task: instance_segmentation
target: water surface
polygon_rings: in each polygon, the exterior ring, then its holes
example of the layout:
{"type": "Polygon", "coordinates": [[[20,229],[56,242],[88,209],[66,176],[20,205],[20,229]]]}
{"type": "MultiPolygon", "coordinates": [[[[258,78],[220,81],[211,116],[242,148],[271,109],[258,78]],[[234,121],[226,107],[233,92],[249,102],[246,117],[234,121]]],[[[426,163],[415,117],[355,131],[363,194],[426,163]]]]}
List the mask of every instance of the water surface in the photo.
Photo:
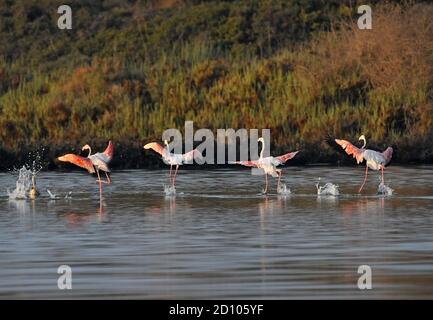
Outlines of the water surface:
{"type": "Polygon", "coordinates": [[[66,172],[39,172],[38,185],[42,195],[36,200],[9,200],[5,189],[14,187],[17,176],[9,173],[0,173],[0,298],[136,298],[141,299],[164,298],[256,298],[260,299],[311,298],[433,298],[433,167],[427,166],[403,168],[391,165],[386,172],[386,183],[395,190],[394,196],[377,196],[378,174],[372,172],[363,196],[355,195],[363,178],[363,167],[318,167],[284,167],[283,180],[292,191],[292,196],[276,195],[276,181],[270,178],[270,195],[262,196],[263,177],[251,175],[248,170],[180,170],[177,180],[177,196],[164,196],[163,184],[167,182],[167,170],[152,171],[148,170],[117,171],[112,174],[113,184],[104,188],[103,210],[99,208],[98,187],[94,178],[82,171],[66,172]],[[72,290],[58,290],[57,285],[57,267],[64,264],[72,267],[72,290]],[[370,265],[373,273],[373,290],[359,290],[357,285],[359,265],[370,265]],[[315,185],[319,176],[322,183],[331,182],[339,185],[341,194],[337,197],[317,197],[315,185]],[[72,190],[72,199],[50,200],[46,188],[61,196],[72,190]]]}

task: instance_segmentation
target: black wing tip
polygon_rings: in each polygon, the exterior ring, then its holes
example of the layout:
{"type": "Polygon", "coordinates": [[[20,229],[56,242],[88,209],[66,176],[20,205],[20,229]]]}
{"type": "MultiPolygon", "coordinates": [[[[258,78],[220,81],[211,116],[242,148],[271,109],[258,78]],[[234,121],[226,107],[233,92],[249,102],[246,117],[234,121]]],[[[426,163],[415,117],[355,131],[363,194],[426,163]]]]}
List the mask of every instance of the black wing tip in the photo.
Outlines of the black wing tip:
{"type": "Polygon", "coordinates": [[[328,145],[334,148],[337,148],[338,146],[338,145],[335,140],[335,137],[333,136],[329,133],[325,136],[324,140],[328,145]]]}

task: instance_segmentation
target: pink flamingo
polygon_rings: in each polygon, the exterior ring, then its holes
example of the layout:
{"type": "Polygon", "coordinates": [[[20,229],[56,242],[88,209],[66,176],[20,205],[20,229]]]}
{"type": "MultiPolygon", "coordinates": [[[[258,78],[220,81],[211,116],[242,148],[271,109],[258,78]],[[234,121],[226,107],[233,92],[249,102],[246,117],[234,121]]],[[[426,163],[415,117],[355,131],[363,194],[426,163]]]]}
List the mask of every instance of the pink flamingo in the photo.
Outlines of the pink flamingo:
{"type": "Polygon", "coordinates": [[[269,156],[264,158],[263,155],[265,144],[263,137],[257,140],[262,143],[262,148],[259,159],[252,161],[237,161],[233,163],[240,164],[244,166],[253,167],[259,168],[264,170],[265,174],[265,188],[263,192],[265,194],[267,193],[268,185],[268,180],[267,176],[268,174],[274,177],[278,177],[277,190],[279,190],[282,173],[282,169],[277,169],[276,167],[283,164],[287,161],[293,158],[299,151],[291,152],[284,154],[280,156],[276,157],[269,156]]]}
{"type": "Polygon", "coordinates": [[[87,144],[83,146],[82,150],[89,150],[89,153],[87,157],[83,157],[78,155],[72,154],[67,154],[57,158],[58,160],[64,162],[68,162],[85,169],[92,174],[96,172],[98,178],[97,182],[99,183],[100,189],[100,198],[102,198],[102,183],[110,184],[111,182],[109,175],[110,170],[108,165],[111,161],[113,157],[114,150],[113,145],[110,140],[107,147],[103,153],[99,152],[92,155],[90,146],[87,144]],[[100,170],[104,172],[108,181],[102,181],[99,172],[100,170]]]}
{"type": "Polygon", "coordinates": [[[176,176],[178,171],[179,166],[192,161],[194,159],[202,159],[203,157],[199,150],[195,149],[184,154],[178,154],[170,153],[169,148],[169,144],[166,139],[164,142],[166,148],[162,147],[159,143],[155,142],[149,143],[144,146],[144,149],[151,149],[161,155],[164,162],[170,165],[170,169],[169,178],[171,186],[175,187],[176,176]],[[174,164],[176,166],[174,174],[172,174],[172,168],[174,164]]]}
{"type": "Polygon", "coordinates": [[[370,149],[366,149],[366,139],[364,135],[359,136],[359,140],[363,140],[363,145],[360,149],[345,140],[335,139],[336,143],[343,148],[343,149],[348,155],[352,155],[356,160],[358,165],[359,164],[366,160],[366,166],[365,177],[363,182],[358,192],[360,194],[366,182],[369,168],[377,171],[381,170],[381,184],[385,185],[384,184],[384,169],[390,162],[392,158],[393,151],[393,147],[388,147],[385,151],[381,152],[375,151],[370,149]]]}

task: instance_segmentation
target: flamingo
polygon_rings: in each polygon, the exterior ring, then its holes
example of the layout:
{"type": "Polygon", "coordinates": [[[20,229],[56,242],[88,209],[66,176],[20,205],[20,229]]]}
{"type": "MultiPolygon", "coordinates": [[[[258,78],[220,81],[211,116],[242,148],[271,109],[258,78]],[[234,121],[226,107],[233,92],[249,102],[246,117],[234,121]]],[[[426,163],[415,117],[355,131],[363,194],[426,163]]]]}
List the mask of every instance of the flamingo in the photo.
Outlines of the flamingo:
{"type": "Polygon", "coordinates": [[[279,190],[282,173],[282,169],[277,169],[276,167],[283,164],[287,161],[293,158],[299,151],[290,152],[276,157],[269,156],[264,158],[263,155],[265,147],[265,142],[262,137],[257,140],[262,143],[262,149],[258,160],[250,161],[237,161],[233,163],[238,164],[245,166],[259,168],[264,170],[265,174],[265,188],[263,192],[265,194],[267,193],[268,185],[268,180],[267,175],[270,175],[274,177],[278,177],[277,190],[279,190]]]}
{"type": "Polygon", "coordinates": [[[170,153],[169,148],[169,144],[167,140],[164,140],[165,148],[160,145],[160,144],[156,142],[152,142],[143,146],[145,150],[151,149],[161,155],[164,162],[170,165],[170,169],[169,178],[171,186],[175,188],[175,183],[178,170],[179,166],[189,162],[196,158],[202,159],[203,157],[200,151],[196,149],[183,154],[178,154],[170,153]],[[174,164],[176,166],[175,170],[174,175],[172,173],[174,164]]]}
{"type": "Polygon", "coordinates": [[[57,158],[59,161],[71,163],[85,169],[92,174],[96,172],[98,179],[96,182],[98,182],[100,187],[100,198],[102,198],[102,183],[110,184],[111,182],[108,174],[110,171],[108,164],[112,161],[114,151],[112,142],[110,140],[107,147],[103,153],[99,152],[92,155],[90,146],[88,145],[83,146],[82,150],[89,150],[89,153],[87,157],[83,157],[78,155],[72,154],[67,154],[57,158]],[[99,172],[100,170],[105,172],[106,178],[107,176],[107,181],[102,181],[99,172]]]}
{"type": "Polygon", "coordinates": [[[384,169],[390,162],[392,158],[393,151],[393,147],[388,147],[385,151],[381,152],[369,149],[366,149],[366,144],[367,144],[365,136],[361,135],[358,140],[363,141],[363,145],[360,149],[353,145],[349,141],[338,139],[334,139],[337,144],[342,147],[342,148],[348,155],[352,155],[356,160],[358,165],[359,164],[366,160],[366,164],[365,177],[363,182],[358,192],[360,194],[366,182],[369,168],[377,171],[381,170],[381,184],[385,185],[384,184],[384,169]]]}

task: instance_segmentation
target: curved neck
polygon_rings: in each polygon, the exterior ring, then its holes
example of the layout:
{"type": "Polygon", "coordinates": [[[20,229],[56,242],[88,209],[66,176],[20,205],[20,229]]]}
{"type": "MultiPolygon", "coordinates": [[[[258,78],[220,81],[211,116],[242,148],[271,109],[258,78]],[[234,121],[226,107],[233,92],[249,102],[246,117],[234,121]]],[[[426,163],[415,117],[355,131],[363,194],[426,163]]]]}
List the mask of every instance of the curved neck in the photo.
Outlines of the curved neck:
{"type": "Polygon", "coordinates": [[[89,158],[92,152],[90,145],[88,148],[89,152],[88,156],[89,158]]]}
{"type": "Polygon", "coordinates": [[[260,140],[260,141],[262,144],[262,148],[260,154],[260,159],[264,158],[263,157],[264,149],[265,149],[265,145],[264,140],[260,140]]]}
{"type": "Polygon", "coordinates": [[[366,146],[366,140],[367,139],[363,138],[362,137],[363,143],[362,149],[364,149],[366,146]]]}

